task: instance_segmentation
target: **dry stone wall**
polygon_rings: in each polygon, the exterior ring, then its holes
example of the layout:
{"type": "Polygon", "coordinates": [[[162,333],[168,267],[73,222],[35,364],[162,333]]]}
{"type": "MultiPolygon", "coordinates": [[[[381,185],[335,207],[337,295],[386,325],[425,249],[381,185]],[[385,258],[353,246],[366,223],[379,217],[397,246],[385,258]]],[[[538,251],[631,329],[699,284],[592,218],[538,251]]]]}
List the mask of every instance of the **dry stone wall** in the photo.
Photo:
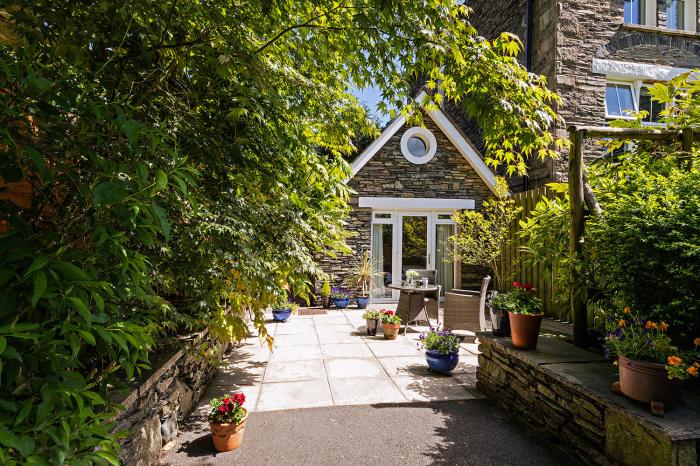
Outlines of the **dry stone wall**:
{"type": "Polygon", "coordinates": [[[124,431],[128,434],[122,442],[119,461],[126,466],[146,466],[158,463],[163,446],[175,438],[178,432],[178,424],[184,420],[196,405],[216,371],[215,365],[202,355],[194,351],[204,342],[214,345],[206,332],[196,336],[181,349],[172,348],[166,349],[151,357],[152,370],[143,377],[138,384],[121,403],[125,407],[117,419],[116,431],[124,431]]]}

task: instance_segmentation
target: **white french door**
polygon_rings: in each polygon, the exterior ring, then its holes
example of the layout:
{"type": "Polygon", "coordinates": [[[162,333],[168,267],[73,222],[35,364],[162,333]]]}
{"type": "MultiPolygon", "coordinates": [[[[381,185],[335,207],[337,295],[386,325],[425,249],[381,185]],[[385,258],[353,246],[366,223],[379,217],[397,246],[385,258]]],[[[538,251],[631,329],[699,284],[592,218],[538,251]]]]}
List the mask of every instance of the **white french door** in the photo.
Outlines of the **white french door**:
{"type": "Polygon", "coordinates": [[[387,288],[388,284],[399,285],[406,277],[406,271],[413,269],[437,269],[437,283],[443,286],[443,290],[454,288],[456,267],[452,258],[450,236],[454,235],[455,225],[451,217],[452,211],[374,211],[372,217],[371,249],[372,259],[375,269],[385,274],[375,279],[372,293],[374,302],[389,302],[398,300],[398,291],[387,288]]]}

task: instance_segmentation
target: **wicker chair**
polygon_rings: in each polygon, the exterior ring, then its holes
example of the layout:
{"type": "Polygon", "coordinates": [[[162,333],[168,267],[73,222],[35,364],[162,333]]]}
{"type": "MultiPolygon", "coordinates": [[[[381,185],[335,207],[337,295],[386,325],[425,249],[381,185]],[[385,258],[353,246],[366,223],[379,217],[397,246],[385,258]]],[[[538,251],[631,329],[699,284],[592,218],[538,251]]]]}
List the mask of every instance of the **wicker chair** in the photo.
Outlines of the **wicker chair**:
{"type": "MultiPolygon", "coordinates": [[[[431,292],[427,292],[424,294],[425,298],[425,306],[429,318],[434,319],[438,319],[440,297],[441,291],[441,286],[437,284],[438,290],[431,292]]],[[[419,273],[421,279],[427,278],[430,285],[436,285],[436,277],[437,271],[433,269],[419,269],[415,272],[419,273]]]]}
{"type": "Polygon", "coordinates": [[[485,314],[485,306],[486,294],[491,277],[487,276],[483,279],[480,292],[474,291],[455,289],[445,293],[445,301],[442,326],[453,330],[465,330],[470,332],[487,331],[487,320],[485,314]]]}

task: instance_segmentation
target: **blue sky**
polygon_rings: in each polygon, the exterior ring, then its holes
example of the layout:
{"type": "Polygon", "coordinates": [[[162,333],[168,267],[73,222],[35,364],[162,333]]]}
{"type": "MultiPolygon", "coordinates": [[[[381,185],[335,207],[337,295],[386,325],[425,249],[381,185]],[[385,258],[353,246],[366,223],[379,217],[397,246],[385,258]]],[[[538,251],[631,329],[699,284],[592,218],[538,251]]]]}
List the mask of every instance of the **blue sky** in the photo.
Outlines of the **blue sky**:
{"type": "Polygon", "coordinates": [[[380,126],[384,126],[389,120],[389,114],[381,114],[377,112],[377,105],[381,100],[381,93],[377,87],[370,87],[365,89],[353,89],[352,92],[357,98],[369,108],[371,112],[380,122],[380,126]]]}

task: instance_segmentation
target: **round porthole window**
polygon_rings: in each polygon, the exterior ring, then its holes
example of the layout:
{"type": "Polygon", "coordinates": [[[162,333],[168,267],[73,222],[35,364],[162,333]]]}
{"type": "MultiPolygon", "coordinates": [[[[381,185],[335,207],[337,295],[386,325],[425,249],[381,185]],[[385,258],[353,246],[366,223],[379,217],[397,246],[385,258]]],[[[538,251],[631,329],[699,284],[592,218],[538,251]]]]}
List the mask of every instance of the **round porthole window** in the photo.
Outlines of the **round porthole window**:
{"type": "Polygon", "coordinates": [[[437,148],[436,144],[436,140],[433,134],[427,129],[420,127],[412,127],[405,131],[401,139],[401,149],[402,153],[407,160],[415,164],[424,164],[428,162],[434,157],[437,148]]]}

